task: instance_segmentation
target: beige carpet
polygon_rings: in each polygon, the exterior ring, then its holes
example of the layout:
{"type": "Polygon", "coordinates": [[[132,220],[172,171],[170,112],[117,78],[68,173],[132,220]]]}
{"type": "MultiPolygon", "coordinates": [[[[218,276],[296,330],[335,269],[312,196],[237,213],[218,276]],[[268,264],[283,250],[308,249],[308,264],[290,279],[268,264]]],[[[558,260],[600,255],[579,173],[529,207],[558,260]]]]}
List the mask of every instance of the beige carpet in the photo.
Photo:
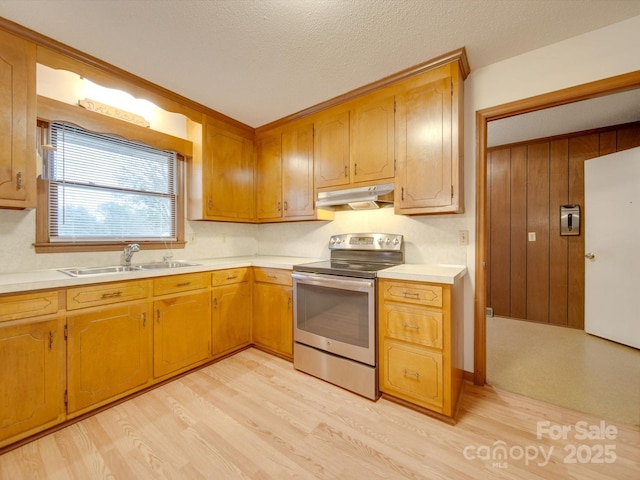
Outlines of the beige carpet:
{"type": "Polygon", "coordinates": [[[597,416],[605,420],[636,426],[640,426],[640,350],[625,346],[587,334],[580,330],[499,317],[487,317],[487,383],[502,389],[597,416]]]}

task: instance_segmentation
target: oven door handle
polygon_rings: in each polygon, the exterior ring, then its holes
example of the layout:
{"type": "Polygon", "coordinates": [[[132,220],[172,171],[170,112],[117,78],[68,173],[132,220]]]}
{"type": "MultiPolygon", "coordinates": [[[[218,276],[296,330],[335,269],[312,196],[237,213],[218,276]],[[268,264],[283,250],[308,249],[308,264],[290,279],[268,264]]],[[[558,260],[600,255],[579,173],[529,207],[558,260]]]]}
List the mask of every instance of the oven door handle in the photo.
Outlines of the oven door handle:
{"type": "Polygon", "coordinates": [[[331,275],[325,275],[301,273],[292,272],[292,278],[299,283],[330,288],[337,288],[358,291],[372,291],[375,284],[373,280],[365,279],[356,279],[348,277],[344,277],[331,275]]]}

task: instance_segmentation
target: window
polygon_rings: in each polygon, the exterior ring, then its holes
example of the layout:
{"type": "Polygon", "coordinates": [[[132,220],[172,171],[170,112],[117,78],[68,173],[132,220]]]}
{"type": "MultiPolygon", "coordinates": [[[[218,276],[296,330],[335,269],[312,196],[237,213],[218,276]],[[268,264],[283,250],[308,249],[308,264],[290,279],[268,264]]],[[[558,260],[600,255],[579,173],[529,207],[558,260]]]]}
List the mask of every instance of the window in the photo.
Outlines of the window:
{"type": "Polygon", "coordinates": [[[45,189],[48,200],[48,243],[98,243],[138,241],[173,242],[178,241],[178,162],[176,153],[158,149],[112,136],[93,133],[69,124],[51,123],[49,127],[49,144],[45,149],[45,189]]]}

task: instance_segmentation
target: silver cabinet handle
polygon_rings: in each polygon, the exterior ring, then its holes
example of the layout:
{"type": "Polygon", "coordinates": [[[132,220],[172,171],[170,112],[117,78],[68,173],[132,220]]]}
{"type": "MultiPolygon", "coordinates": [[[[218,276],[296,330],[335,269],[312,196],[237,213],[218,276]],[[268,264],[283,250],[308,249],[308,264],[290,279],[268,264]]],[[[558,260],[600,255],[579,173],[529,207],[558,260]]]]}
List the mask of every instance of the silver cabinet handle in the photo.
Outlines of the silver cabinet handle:
{"type": "Polygon", "coordinates": [[[406,369],[404,369],[403,372],[406,376],[407,375],[417,378],[415,379],[418,379],[420,375],[420,373],[411,371],[406,369]]]}
{"type": "Polygon", "coordinates": [[[595,259],[595,254],[591,252],[589,252],[585,254],[585,258],[591,260],[595,259]]]}
{"type": "Polygon", "coordinates": [[[419,329],[419,326],[415,325],[411,325],[404,323],[401,326],[405,328],[416,329],[416,330],[419,329]]]}

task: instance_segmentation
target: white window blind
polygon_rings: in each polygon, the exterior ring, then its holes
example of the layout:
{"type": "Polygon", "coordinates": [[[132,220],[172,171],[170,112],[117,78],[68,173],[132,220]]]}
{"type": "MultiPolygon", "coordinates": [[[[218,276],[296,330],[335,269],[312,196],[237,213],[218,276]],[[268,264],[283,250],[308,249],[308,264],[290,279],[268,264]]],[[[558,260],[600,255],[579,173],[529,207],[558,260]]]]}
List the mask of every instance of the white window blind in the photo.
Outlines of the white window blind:
{"type": "Polygon", "coordinates": [[[71,242],[147,240],[175,241],[177,234],[177,216],[176,153],[154,149],[145,145],[106,135],[96,134],[68,124],[53,123],[49,125],[52,149],[48,150],[46,173],[49,184],[49,242],[71,242]]]}

